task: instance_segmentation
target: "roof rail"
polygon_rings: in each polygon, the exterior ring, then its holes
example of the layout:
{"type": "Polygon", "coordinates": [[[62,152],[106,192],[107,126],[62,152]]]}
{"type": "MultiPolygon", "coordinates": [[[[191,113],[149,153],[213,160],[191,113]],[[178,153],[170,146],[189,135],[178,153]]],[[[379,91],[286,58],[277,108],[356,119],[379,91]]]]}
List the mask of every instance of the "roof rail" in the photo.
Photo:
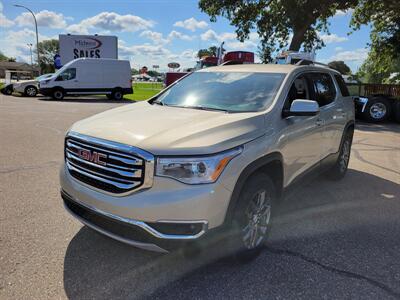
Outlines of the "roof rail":
{"type": "Polygon", "coordinates": [[[332,69],[329,65],[323,63],[307,60],[302,60],[298,61],[295,65],[313,65],[311,64],[315,65],[318,65],[326,67],[332,69]]]}

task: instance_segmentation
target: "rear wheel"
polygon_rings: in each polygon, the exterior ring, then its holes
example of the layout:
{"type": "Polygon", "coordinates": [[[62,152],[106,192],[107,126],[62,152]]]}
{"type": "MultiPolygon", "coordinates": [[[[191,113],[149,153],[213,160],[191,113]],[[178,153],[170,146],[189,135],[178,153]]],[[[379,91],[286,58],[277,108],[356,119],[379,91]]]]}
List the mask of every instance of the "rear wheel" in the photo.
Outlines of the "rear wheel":
{"type": "Polygon", "coordinates": [[[7,87],[3,89],[3,93],[6,95],[12,95],[13,91],[13,88],[9,87],[7,87]]]}
{"type": "Polygon", "coordinates": [[[27,86],[24,91],[24,95],[30,97],[35,97],[37,95],[38,91],[36,87],[34,86],[27,86]]]}
{"type": "Polygon", "coordinates": [[[239,248],[236,257],[241,260],[246,260],[251,259],[259,255],[270,232],[271,226],[273,207],[276,200],[276,194],[275,187],[269,176],[263,173],[257,173],[250,178],[246,183],[244,189],[241,194],[239,202],[234,215],[233,225],[235,242],[239,248]]]}
{"type": "Polygon", "coordinates": [[[386,99],[382,97],[374,97],[369,99],[364,111],[363,115],[366,120],[370,122],[382,122],[388,119],[391,114],[391,106],[390,102],[386,99]]]}
{"type": "Polygon", "coordinates": [[[120,89],[116,89],[112,94],[112,97],[113,99],[118,101],[123,99],[123,94],[121,90],[120,89]]]}
{"type": "Polygon", "coordinates": [[[64,91],[60,89],[55,89],[57,90],[54,90],[52,94],[52,98],[56,100],[62,100],[64,97],[64,91]]]}

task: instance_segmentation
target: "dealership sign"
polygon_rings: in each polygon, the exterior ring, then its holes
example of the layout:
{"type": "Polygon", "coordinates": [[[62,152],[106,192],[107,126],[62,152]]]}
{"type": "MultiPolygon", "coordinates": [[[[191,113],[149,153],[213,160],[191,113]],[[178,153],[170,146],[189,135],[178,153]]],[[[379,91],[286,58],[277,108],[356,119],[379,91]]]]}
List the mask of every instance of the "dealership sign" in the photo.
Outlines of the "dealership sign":
{"type": "Polygon", "coordinates": [[[62,65],[64,65],[70,61],[74,59],[83,57],[92,58],[107,58],[118,59],[118,40],[116,36],[80,35],[59,35],[60,56],[62,65]]]}
{"type": "Polygon", "coordinates": [[[170,62],[172,63],[168,63],[168,67],[172,69],[176,69],[180,67],[180,64],[175,62],[170,62]]]}

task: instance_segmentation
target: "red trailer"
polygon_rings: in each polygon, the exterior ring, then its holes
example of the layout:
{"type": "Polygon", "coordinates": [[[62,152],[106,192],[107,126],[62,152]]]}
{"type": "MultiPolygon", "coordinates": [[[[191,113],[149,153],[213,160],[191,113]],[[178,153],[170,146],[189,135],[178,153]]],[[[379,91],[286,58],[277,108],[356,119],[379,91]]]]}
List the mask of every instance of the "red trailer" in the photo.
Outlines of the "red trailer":
{"type": "MultiPolygon", "coordinates": [[[[222,63],[237,64],[254,63],[254,53],[245,51],[232,51],[226,53],[222,59],[222,63]]],[[[219,61],[218,57],[212,56],[207,56],[200,59],[193,70],[197,70],[213,66],[217,66],[219,61]]],[[[168,86],[180,78],[191,72],[166,72],[165,85],[168,86]]]]}

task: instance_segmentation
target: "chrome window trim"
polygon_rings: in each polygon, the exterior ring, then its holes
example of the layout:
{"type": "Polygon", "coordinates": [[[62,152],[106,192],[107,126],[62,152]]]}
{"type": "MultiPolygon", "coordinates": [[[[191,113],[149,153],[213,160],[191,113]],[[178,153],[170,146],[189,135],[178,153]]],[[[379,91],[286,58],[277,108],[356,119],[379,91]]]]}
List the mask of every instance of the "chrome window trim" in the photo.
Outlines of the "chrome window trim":
{"type": "Polygon", "coordinates": [[[137,188],[123,193],[114,193],[106,191],[85,183],[81,181],[73,176],[68,172],[68,174],[72,179],[89,188],[98,192],[116,197],[121,197],[129,195],[152,187],[153,186],[155,167],[155,157],[150,153],[139,148],[129,145],[115,142],[82,134],[73,131],[69,131],[66,136],[65,139],[71,138],[79,140],[108,149],[116,151],[118,155],[124,156],[122,155],[126,153],[143,158],[145,166],[143,184],[137,188]]]}

